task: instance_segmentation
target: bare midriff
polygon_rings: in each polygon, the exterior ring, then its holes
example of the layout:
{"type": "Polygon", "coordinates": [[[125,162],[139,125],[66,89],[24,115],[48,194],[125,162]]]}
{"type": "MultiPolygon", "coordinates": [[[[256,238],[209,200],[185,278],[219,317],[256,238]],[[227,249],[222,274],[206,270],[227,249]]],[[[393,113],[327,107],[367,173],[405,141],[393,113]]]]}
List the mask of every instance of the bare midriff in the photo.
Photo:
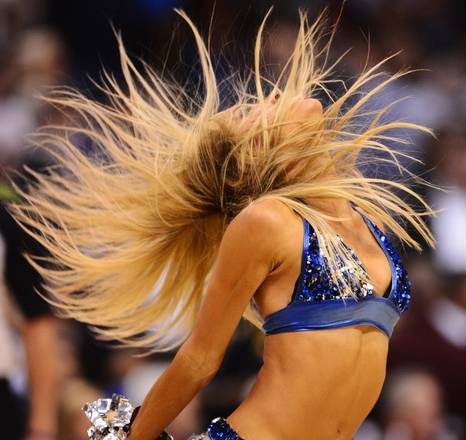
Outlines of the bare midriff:
{"type": "Polygon", "coordinates": [[[266,336],[264,350],[264,363],[259,373],[255,384],[244,401],[227,419],[231,426],[246,440],[350,440],[354,433],[373,407],[379,396],[385,378],[388,347],[388,337],[383,333],[372,326],[353,326],[334,329],[284,333],[266,336]]]}

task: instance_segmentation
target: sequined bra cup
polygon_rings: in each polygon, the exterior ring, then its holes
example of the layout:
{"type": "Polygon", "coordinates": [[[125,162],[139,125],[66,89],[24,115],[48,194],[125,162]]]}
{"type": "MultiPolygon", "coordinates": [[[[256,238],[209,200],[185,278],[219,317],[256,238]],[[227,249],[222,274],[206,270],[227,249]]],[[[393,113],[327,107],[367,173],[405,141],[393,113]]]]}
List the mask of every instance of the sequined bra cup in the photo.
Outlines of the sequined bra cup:
{"type": "MultiPolygon", "coordinates": [[[[339,269],[347,281],[356,286],[354,292],[357,298],[349,297],[343,298],[338,287],[332,280],[324,268],[326,264],[326,258],[320,254],[316,232],[307,220],[303,218],[304,228],[304,238],[301,267],[301,272],[295,284],[291,302],[284,308],[267,316],[262,327],[267,335],[279,333],[333,328],[356,325],[368,325],[376,327],[390,337],[397,322],[402,313],[407,309],[410,299],[410,289],[411,283],[407,277],[407,273],[394,247],[386,235],[368,218],[353,205],[353,209],[359,213],[383,250],[390,264],[392,277],[390,286],[383,296],[375,294],[373,288],[370,284],[351,283],[351,278],[355,275],[348,272],[341,259],[337,261],[339,269]]],[[[342,243],[348,249],[357,264],[365,271],[363,264],[349,247],[342,243]]]]}

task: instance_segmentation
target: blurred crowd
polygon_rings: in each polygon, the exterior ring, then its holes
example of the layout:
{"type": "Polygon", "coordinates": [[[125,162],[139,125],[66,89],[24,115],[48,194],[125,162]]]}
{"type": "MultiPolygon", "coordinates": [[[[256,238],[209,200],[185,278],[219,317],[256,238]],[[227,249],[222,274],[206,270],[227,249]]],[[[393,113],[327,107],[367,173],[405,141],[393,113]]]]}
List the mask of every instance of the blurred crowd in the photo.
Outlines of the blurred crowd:
{"type": "MultiPolygon", "coordinates": [[[[118,77],[118,59],[111,24],[121,30],[130,54],[141,57],[157,68],[163,65],[178,79],[196,78],[195,50],[173,7],[183,7],[205,33],[211,27],[219,77],[225,74],[223,59],[229,59],[229,67],[240,69],[247,63],[258,24],[271,4],[275,5],[265,37],[264,59],[272,73],[283,64],[294,41],[299,6],[307,8],[312,18],[326,5],[334,19],[339,13],[342,1],[285,0],[227,1],[194,0],[99,0],[64,1],[52,0],[0,0],[0,270],[0,430],[10,440],[85,440],[88,423],[80,410],[84,402],[116,392],[125,394],[137,405],[170,361],[171,353],[140,358],[129,351],[98,343],[84,326],[56,318],[38,294],[40,278],[23,256],[24,251],[40,253],[41,249],[29,240],[8,215],[5,206],[17,197],[4,176],[25,165],[39,171],[49,160],[35,151],[27,150],[28,134],[45,124],[61,124],[66,116],[35,97],[55,85],[72,85],[99,99],[99,92],[86,75],[97,79],[103,65],[118,77]]],[[[399,323],[391,341],[387,380],[380,400],[358,432],[354,440],[466,440],[466,64],[465,2],[457,0],[346,0],[333,49],[334,57],[352,48],[335,72],[350,83],[369,59],[369,65],[402,50],[383,67],[388,74],[406,66],[420,70],[394,82],[370,104],[381,107],[397,99],[408,96],[393,107],[387,117],[425,124],[435,130],[436,138],[409,132],[414,154],[423,162],[412,167],[415,172],[448,191],[418,188],[440,213],[429,221],[438,243],[434,250],[404,254],[414,289],[410,309],[399,323]]],[[[169,429],[177,439],[184,439],[194,432],[201,432],[212,416],[227,415],[247,391],[260,365],[263,336],[245,322],[237,331],[219,374],[200,396],[194,400],[169,429]]]]}

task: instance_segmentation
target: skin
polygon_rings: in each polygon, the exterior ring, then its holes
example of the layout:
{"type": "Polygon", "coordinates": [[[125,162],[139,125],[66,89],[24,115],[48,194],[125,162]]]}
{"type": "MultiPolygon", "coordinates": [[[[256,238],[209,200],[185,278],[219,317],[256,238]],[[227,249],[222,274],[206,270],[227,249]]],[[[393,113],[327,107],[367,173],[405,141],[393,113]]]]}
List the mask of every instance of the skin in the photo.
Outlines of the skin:
{"type": "MultiPolygon", "coordinates": [[[[265,337],[264,362],[254,387],[246,399],[228,418],[231,425],[246,439],[349,439],[376,402],[384,382],[388,340],[382,332],[370,326],[354,326],[336,329],[278,334],[265,337]]],[[[276,245],[280,265],[269,274],[254,296],[262,315],[266,316],[288,304],[298,274],[303,232],[301,219],[284,206],[274,206],[270,202],[266,209],[275,209],[277,216],[281,216],[282,228],[282,238],[276,245]]],[[[386,258],[365,224],[360,218],[352,217],[340,227],[341,235],[352,247],[364,263],[373,279],[377,292],[384,292],[390,282],[390,268],[386,258]],[[342,230],[351,229],[351,224],[354,229],[351,233],[344,234],[342,230]]]]}
{"type": "MultiPolygon", "coordinates": [[[[219,368],[226,349],[249,301],[254,298],[261,314],[265,316],[284,307],[289,303],[295,282],[300,272],[303,231],[302,219],[281,202],[274,200],[266,200],[249,205],[234,218],[225,231],[197,323],[191,335],[178,352],[170,366],[150,390],[133,425],[129,440],[153,440],[213,377],[219,368]]],[[[265,337],[264,364],[249,395],[227,419],[233,428],[246,440],[280,440],[313,439],[324,440],[349,439],[376,402],[384,382],[388,343],[386,335],[376,328],[368,326],[352,326],[335,329],[277,334],[265,337]]],[[[388,260],[364,221],[351,207],[348,201],[334,200],[308,201],[324,211],[336,214],[342,221],[332,224],[335,230],[359,257],[365,266],[377,292],[384,292],[390,284],[391,276],[388,260]]],[[[318,100],[299,100],[290,110],[290,131],[296,121],[304,117],[319,117],[322,113],[322,106],[318,100]]],[[[251,111],[244,123],[251,123],[258,113],[251,111]]],[[[274,103],[272,99],[268,102],[272,113],[274,103]]]]}
{"type": "Polygon", "coordinates": [[[63,376],[57,348],[59,344],[58,320],[52,317],[44,316],[27,321],[23,324],[22,335],[26,351],[28,378],[30,390],[30,412],[28,422],[27,433],[24,440],[53,440],[57,438],[58,428],[58,409],[59,393],[63,376]]]}

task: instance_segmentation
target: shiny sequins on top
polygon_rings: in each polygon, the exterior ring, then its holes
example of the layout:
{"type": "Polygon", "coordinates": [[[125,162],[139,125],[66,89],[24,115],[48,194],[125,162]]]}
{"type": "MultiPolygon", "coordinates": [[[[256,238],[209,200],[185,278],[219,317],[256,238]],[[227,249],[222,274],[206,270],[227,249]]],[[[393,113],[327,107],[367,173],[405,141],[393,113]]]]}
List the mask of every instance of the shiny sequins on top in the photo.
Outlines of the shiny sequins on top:
{"type": "Polygon", "coordinates": [[[207,431],[201,434],[197,435],[190,436],[188,440],[243,440],[231,427],[228,423],[227,420],[221,417],[218,417],[210,422],[208,426],[207,431]]]}
{"type": "MultiPolygon", "coordinates": [[[[342,293],[338,285],[334,283],[329,273],[327,259],[320,251],[316,232],[308,222],[304,219],[308,239],[305,242],[303,259],[304,269],[301,275],[302,279],[297,284],[293,297],[292,302],[308,302],[341,301],[347,297],[342,293]]],[[[357,210],[366,222],[387,256],[392,270],[392,282],[388,292],[383,296],[392,300],[401,314],[407,309],[410,299],[410,289],[411,283],[407,277],[407,272],[403,265],[399,256],[387,236],[375,224],[357,210]]],[[[368,283],[360,283],[357,279],[353,269],[346,266],[341,257],[337,257],[338,270],[351,287],[357,298],[362,298],[375,295],[373,286],[368,283]]],[[[357,266],[365,271],[363,264],[354,252],[338,237],[349,252],[357,266]]]]}
{"type": "Polygon", "coordinates": [[[394,277],[395,288],[392,287],[391,298],[394,302],[401,314],[408,308],[411,297],[411,282],[408,278],[408,274],[406,269],[402,263],[401,259],[390,240],[377,226],[377,225],[366,218],[372,227],[382,244],[385,248],[391,260],[392,268],[394,272],[392,275],[392,281],[394,277]]]}
{"type": "Polygon", "coordinates": [[[207,431],[209,440],[243,440],[231,427],[225,419],[221,417],[218,417],[211,422],[208,427],[207,431]]]}

